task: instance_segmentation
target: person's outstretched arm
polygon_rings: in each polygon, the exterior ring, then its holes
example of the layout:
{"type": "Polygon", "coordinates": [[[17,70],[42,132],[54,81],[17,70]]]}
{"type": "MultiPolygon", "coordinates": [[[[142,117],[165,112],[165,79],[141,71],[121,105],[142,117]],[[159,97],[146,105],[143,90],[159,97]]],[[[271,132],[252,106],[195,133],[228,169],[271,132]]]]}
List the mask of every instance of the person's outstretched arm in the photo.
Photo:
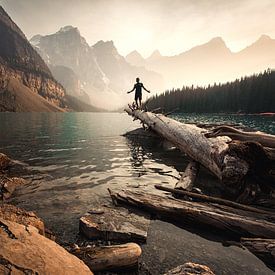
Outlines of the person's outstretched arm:
{"type": "Polygon", "coordinates": [[[126,93],[130,93],[134,91],[135,89],[135,85],[132,90],[131,90],[126,93]]]}
{"type": "Polygon", "coordinates": [[[150,91],[146,89],[144,85],[142,86],[146,92],[150,93],[150,91]]]}

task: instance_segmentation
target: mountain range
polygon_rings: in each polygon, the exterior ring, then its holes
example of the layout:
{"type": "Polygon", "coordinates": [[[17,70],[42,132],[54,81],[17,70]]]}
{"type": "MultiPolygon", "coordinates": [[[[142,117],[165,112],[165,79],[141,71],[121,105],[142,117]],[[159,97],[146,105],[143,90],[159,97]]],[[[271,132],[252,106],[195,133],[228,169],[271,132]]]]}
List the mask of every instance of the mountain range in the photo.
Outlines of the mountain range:
{"type": "Polygon", "coordinates": [[[135,50],[126,56],[126,60],[132,65],[141,66],[148,69],[153,70],[161,74],[165,81],[165,88],[170,89],[194,84],[203,86],[220,82],[222,83],[234,80],[241,77],[261,72],[269,68],[275,68],[275,40],[266,35],[262,35],[259,39],[249,46],[238,52],[232,52],[227,46],[221,37],[217,37],[204,44],[194,47],[189,50],[174,56],[162,56],[159,51],[154,51],[151,56],[145,59],[135,50]]]}
{"type": "Polygon", "coordinates": [[[119,108],[131,100],[126,96],[126,92],[132,88],[136,77],[138,76],[154,91],[162,91],[164,87],[164,83],[162,77],[158,74],[142,67],[129,64],[123,56],[118,53],[113,41],[99,41],[92,46],[89,46],[84,37],[82,37],[78,29],[72,26],[65,26],[55,33],[46,36],[36,35],[30,39],[30,42],[50,68],[54,76],[66,89],[69,94],[85,102],[89,102],[98,107],[109,109],[119,108]]]}
{"type": "Polygon", "coordinates": [[[207,85],[219,82],[227,82],[243,76],[260,72],[266,69],[275,67],[275,40],[264,34],[251,45],[236,53],[232,52],[220,37],[214,38],[206,43],[174,56],[163,56],[156,50],[147,58],[143,58],[136,50],[124,57],[119,54],[113,41],[99,41],[91,47],[76,27],[68,26],[63,27],[55,33],[47,35],[34,35],[29,42],[23,33],[0,5],[0,111],[99,111],[103,108],[109,110],[119,108],[132,100],[132,96],[125,93],[132,88],[136,77],[140,77],[145,86],[153,92],[152,94],[162,92],[166,89],[191,85],[207,85]]]}
{"type": "MultiPolygon", "coordinates": [[[[65,89],[55,78],[52,72],[56,75],[59,75],[62,69],[55,68],[55,70],[51,70],[30,43],[20,29],[12,20],[0,5],[0,35],[1,39],[0,48],[0,111],[25,112],[33,111],[37,112],[62,111],[98,111],[98,109],[86,103],[83,103],[76,97],[69,95],[65,89]]],[[[74,74],[66,71],[66,74],[72,82],[74,74]]]]}

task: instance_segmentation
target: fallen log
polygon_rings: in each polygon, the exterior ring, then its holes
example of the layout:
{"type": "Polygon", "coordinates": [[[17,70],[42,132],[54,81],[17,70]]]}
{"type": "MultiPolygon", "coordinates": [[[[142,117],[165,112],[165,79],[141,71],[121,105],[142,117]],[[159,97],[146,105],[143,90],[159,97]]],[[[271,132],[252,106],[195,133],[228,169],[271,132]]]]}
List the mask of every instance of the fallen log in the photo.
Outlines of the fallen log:
{"type": "Polygon", "coordinates": [[[210,196],[196,193],[184,190],[179,190],[167,187],[160,185],[155,185],[155,188],[164,191],[170,192],[173,194],[177,195],[177,198],[185,197],[185,196],[196,199],[196,200],[204,202],[208,202],[215,203],[243,210],[258,213],[269,215],[272,215],[272,213],[264,210],[249,206],[238,203],[228,200],[210,196]]]}
{"type": "Polygon", "coordinates": [[[255,132],[248,132],[242,131],[233,127],[227,126],[228,125],[224,125],[217,127],[207,134],[208,137],[227,136],[235,140],[246,141],[251,141],[260,143],[262,146],[271,148],[275,148],[275,136],[263,133],[255,132]]]}
{"type": "Polygon", "coordinates": [[[191,161],[187,166],[179,181],[176,183],[175,188],[176,189],[180,189],[190,191],[192,190],[194,182],[195,182],[197,175],[199,171],[199,163],[195,161],[191,161]]]}
{"type": "Polygon", "coordinates": [[[109,191],[111,198],[118,203],[120,203],[136,207],[157,215],[164,219],[172,220],[180,224],[192,223],[210,226],[228,233],[232,233],[238,237],[242,236],[249,237],[253,236],[267,238],[275,238],[275,224],[271,217],[258,213],[245,211],[227,206],[223,206],[207,203],[202,203],[178,200],[167,197],[140,192],[136,192],[125,190],[117,192],[109,191]]]}
{"type": "Polygon", "coordinates": [[[93,272],[109,270],[123,269],[127,268],[127,269],[135,267],[142,252],[140,246],[134,243],[127,243],[125,244],[108,246],[96,247],[77,247],[71,250],[70,252],[82,260],[93,272]]]}
{"type": "Polygon", "coordinates": [[[244,246],[251,252],[261,259],[267,266],[271,268],[275,271],[275,239],[271,239],[251,238],[241,238],[241,244],[244,246]]]}
{"type": "Polygon", "coordinates": [[[190,124],[184,124],[167,117],[161,114],[155,114],[131,108],[126,108],[125,110],[128,114],[141,120],[141,122],[145,124],[158,134],[166,139],[188,155],[192,159],[200,163],[208,169],[220,179],[229,183],[239,183],[247,173],[249,169],[248,163],[242,159],[242,156],[230,155],[229,150],[229,146],[224,138],[206,138],[205,136],[206,130],[190,124]]]}

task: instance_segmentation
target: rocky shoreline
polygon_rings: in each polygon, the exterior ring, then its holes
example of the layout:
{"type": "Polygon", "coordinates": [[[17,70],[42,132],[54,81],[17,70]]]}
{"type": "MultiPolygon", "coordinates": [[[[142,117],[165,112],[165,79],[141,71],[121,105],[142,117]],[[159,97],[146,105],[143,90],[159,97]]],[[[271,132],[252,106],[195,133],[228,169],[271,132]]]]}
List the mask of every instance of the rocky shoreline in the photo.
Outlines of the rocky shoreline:
{"type": "MultiPolygon", "coordinates": [[[[83,235],[83,239],[88,236],[84,241],[64,247],[55,242],[55,237],[53,233],[45,227],[44,221],[33,212],[22,209],[6,202],[10,198],[17,187],[26,184],[27,180],[15,176],[12,167],[17,163],[4,154],[0,153],[0,240],[3,245],[0,248],[0,274],[7,274],[15,272],[25,274],[92,274],[109,270],[117,272],[130,272],[126,274],[138,274],[138,261],[142,252],[141,248],[137,243],[133,243],[132,240],[137,240],[142,242],[146,241],[149,223],[149,219],[132,214],[128,224],[126,216],[128,215],[123,212],[104,205],[104,210],[96,209],[92,209],[80,219],[80,231],[83,235]],[[119,226],[115,227],[109,225],[113,225],[112,220],[115,215],[118,220],[119,226]],[[133,223],[138,226],[134,227],[133,223]],[[102,217],[104,221],[102,225],[102,217]],[[138,224],[142,221],[142,225],[138,224]]],[[[210,275],[215,274],[206,266],[193,263],[186,263],[167,272],[166,274],[201,274],[210,275]]]]}
{"type": "Polygon", "coordinates": [[[16,177],[10,177],[9,172],[9,168],[13,162],[10,158],[3,154],[0,154],[0,190],[1,194],[0,211],[0,241],[2,245],[0,247],[0,274],[7,274],[74,274],[78,273],[83,274],[93,274],[87,266],[80,260],[55,242],[52,234],[46,229],[43,221],[35,213],[21,209],[5,202],[12,194],[16,187],[25,183],[24,179],[16,177]]]}

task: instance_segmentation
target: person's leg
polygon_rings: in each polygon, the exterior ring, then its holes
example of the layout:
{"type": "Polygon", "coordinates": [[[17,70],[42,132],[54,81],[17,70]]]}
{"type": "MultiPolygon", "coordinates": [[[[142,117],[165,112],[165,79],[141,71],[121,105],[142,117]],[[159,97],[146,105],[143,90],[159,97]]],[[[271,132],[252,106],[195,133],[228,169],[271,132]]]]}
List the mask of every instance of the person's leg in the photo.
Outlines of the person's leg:
{"type": "Polygon", "coordinates": [[[136,104],[136,108],[138,108],[138,99],[136,98],[135,100],[136,104]]]}
{"type": "Polygon", "coordinates": [[[141,110],[141,98],[139,98],[140,108],[141,110]]]}

